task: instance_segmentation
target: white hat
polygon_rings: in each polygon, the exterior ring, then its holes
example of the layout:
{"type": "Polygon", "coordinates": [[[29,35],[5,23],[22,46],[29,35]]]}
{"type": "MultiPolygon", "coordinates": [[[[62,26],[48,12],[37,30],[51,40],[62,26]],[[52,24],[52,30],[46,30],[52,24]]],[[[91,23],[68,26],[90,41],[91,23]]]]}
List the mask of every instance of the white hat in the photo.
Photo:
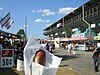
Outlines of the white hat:
{"type": "Polygon", "coordinates": [[[100,43],[97,43],[97,47],[100,47],[100,43]]]}

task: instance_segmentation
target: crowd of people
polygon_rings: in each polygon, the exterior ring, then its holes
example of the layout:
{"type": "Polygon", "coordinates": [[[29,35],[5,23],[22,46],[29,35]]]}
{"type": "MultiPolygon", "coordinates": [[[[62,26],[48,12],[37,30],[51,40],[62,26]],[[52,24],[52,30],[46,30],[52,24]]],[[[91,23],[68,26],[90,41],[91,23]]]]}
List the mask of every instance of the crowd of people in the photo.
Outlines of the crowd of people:
{"type": "Polygon", "coordinates": [[[41,41],[43,42],[40,41],[41,46],[42,46],[51,53],[53,52],[54,49],[55,51],[55,45],[56,44],[47,42],[41,41]]]}
{"type": "Polygon", "coordinates": [[[69,53],[69,55],[76,54],[77,50],[79,50],[79,44],[77,42],[73,43],[74,42],[67,42],[69,43],[64,43],[60,46],[64,48],[65,51],[66,49],[69,53]]]}
{"type": "Polygon", "coordinates": [[[10,40],[10,39],[5,38],[4,40],[0,40],[0,44],[2,45],[3,49],[11,49],[24,50],[25,44],[24,42],[20,40],[16,41],[13,42],[13,44],[10,40]]]}

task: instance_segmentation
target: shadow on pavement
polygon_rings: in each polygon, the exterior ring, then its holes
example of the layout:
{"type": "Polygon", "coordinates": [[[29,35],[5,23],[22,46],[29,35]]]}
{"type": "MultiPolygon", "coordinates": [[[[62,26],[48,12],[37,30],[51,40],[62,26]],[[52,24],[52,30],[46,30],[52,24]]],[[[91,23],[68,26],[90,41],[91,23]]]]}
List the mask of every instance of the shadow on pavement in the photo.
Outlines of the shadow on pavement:
{"type": "Polygon", "coordinates": [[[65,67],[70,65],[61,65],[60,63],[59,67],[65,67]]]}
{"type": "Polygon", "coordinates": [[[63,61],[71,59],[79,58],[82,57],[80,56],[84,54],[75,54],[77,55],[55,55],[57,56],[63,59],[61,60],[63,61]]]}
{"type": "Polygon", "coordinates": [[[0,75],[20,75],[13,70],[15,69],[10,68],[0,68],[0,75]]]}

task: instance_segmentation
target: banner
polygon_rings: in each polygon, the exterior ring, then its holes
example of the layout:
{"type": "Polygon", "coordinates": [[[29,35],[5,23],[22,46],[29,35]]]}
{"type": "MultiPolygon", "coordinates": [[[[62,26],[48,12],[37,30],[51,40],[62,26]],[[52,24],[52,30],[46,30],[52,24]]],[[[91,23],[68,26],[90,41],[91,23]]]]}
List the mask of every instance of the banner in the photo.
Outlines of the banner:
{"type": "Polygon", "coordinates": [[[6,23],[5,27],[8,29],[9,29],[14,22],[14,20],[12,19],[6,23]]]}
{"type": "Polygon", "coordinates": [[[28,41],[24,49],[24,67],[25,75],[56,75],[56,73],[62,58],[60,58],[52,54],[46,50],[35,40],[33,40],[35,39],[31,37],[28,41]],[[46,61],[45,66],[43,66],[34,62],[33,63],[33,58],[35,54],[39,49],[41,49],[45,51],[46,55],[46,61]]]}
{"type": "Polygon", "coordinates": [[[10,11],[6,16],[2,18],[0,22],[2,28],[10,19],[10,11]]]}

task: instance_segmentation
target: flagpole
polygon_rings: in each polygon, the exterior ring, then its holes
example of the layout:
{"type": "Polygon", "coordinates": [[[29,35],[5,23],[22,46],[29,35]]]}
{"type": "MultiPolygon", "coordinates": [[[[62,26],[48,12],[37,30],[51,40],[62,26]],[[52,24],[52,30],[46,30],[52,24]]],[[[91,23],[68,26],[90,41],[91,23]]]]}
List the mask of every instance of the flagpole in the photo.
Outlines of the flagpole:
{"type": "Polygon", "coordinates": [[[26,34],[25,43],[27,40],[27,17],[25,15],[25,28],[24,26],[25,30],[25,36],[26,34]]]}

